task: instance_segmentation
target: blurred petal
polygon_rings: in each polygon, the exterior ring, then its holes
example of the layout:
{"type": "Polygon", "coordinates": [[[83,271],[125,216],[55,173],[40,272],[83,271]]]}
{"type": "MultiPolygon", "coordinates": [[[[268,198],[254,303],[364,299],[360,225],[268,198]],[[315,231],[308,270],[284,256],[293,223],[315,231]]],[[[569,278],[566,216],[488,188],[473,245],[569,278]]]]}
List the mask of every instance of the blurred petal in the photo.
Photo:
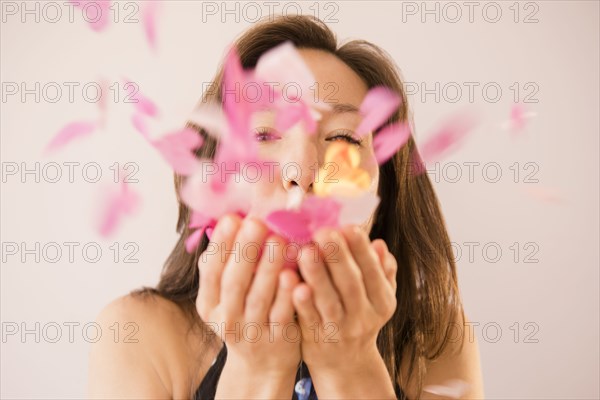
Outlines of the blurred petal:
{"type": "Polygon", "coordinates": [[[250,208],[251,195],[253,192],[254,185],[248,182],[242,176],[234,176],[225,183],[223,183],[223,191],[215,190],[212,185],[212,181],[216,178],[211,174],[215,171],[220,171],[215,163],[207,160],[200,162],[195,172],[188,177],[181,189],[180,193],[182,201],[193,210],[201,213],[206,217],[217,219],[229,212],[240,212],[247,214],[250,208]]]}
{"type": "Polygon", "coordinates": [[[110,0],[69,0],[76,7],[85,8],[86,17],[92,30],[99,32],[105,29],[110,21],[110,7],[111,3],[110,0]]]}
{"type": "Polygon", "coordinates": [[[213,104],[203,104],[197,108],[194,109],[188,119],[188,122],[200,127],[207,131],[211,135],[216,138],[227,136],[228,124],[224,114],[222,108],[213,104]]]}
{"type": "Polygon", "coordinates": [[[200,228],[202,229],[197,229],[192,232],[185,241],[185,247],[187,252],[191,254],[195,251],[199,244],[202,238],[202,236],[205,230],[205,228],[200,228]]]}
{"type": "Polygon", "coordinates": [[[378,86],[370,89],[361,104],[360,108],[360,112],[362,116],[362,121],[356,129],[356,133],[360,136],[364,136],[370,132],[374,131],[385,123],[399,106],[401,101],[399,96],[390,89],[382,86],[378,86]]]}
{"type": "Polygon", "coordinates": [[[137,113],[132,116],[132,122],[133,126],[147,139],[150,140],[150,136],[147,124],[143,115],[137,113]]]}
{"type": "Polygon", "coordinates": [[[203,141],[202,137],[192,128],[184,128],[184,129],[168,134],[159,139],[152,141],[153,146],[159,151],[165,160],[169,163],[176,173],[184,175],[190,175],[197,167],[199,162],[195,154],[194,150],[200,147],[203,141]]]}
{"type": "Polygon", "coordinates": [[[373,140],[373,144],[376,160],[380,165],[384,163],[396,153],[407,141],[411,134],[409,125],[406,123],[396,123],[383,128],[380,132],[376,134],[373,140]]]}
{"type": "Polygon", "coordinates": [[[94,131],[98,126],[98,122],[82,121],[75,122],[71,122],[60,130],[49,143],[46,147],[46,151],[54,151],[59,148],[64,146],[76,138],[88,135],[94,131]]]}
{"type": "Polygon", "coordinates": [[[426,163],[434,162],[438,160],[448,152],[459,146],[467,135],[478,123],[474,115],[461,113],[454,115],[449,118],[442,123],[441,127],[437,129],[425,143],[420,152],[422,160],[426,163]]]}
{"type": "Polygon", "coordinates": [[[125,181],[122,181],[117,191],[109,191],[105,198],[104,204],[102,205],[101,220],[99,228],[99,232],[102,236],[107,237],[113,234],[121,221],[124,215],[133,213],[139,208],[140,202],[140,198],[138,194],[130,189],[128,185],[125,181]]]}
{"type": "Polygon", "coordinates": [[[339,224],[341,227],[352,224],[360,225],[369,220],[375,211],[380,201],[380,200],[376,193],[366,192],[358,196],[332,196],[341,206],[339,218],[339,224]]]}
{"type": "Polygon", "coordinates": [[[142,22],[147,41],[152,49],[156,51],[156,23],[158,12],[158,8],[160,5],[160,0],[142,1],[142,22]]]}

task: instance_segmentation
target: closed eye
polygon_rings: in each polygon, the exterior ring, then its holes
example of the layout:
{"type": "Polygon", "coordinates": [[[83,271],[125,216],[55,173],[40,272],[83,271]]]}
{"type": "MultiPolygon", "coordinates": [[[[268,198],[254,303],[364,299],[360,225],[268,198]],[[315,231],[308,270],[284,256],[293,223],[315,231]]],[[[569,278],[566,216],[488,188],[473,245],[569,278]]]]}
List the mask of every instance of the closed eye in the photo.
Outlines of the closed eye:
{"type": "Polygon", "coordinates": [[[268,141],[277,140],[281,139],[281,137],[275,133],[272,129],[264,127],[260,127],[255,129],[255,139],[260,142],[264,142],[268,141]]]}
{"type": "Polygon", "coordinates": [[[334,131],[334,135],[327,138],[326,141],[332,141],[343,140],[351,144],[357,145],[360,146],[362,145],[362,140],[357,138],[353,133],[352,131],[348,130],[337,130],[339,131],[334,131]]]}

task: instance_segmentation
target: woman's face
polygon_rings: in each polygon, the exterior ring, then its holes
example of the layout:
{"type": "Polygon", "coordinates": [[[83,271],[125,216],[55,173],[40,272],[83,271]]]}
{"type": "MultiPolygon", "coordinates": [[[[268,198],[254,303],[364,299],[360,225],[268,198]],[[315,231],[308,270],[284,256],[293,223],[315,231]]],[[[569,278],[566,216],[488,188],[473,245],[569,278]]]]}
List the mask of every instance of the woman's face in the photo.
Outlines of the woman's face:
{"type": "MultiPolygon", "coordinates": [[[[300,191],[304,194],[312,193],[317,171],[324,164],[326,149],[335,141],[346,141],[356,148],[360,155],[360,167],[368,172],[371,180],[369,191],[376,193],[379,179],[379,167],[374,157],[372,133],[360,137],[354,132],[360,121],[359,107],[368,90],[367,86],[353,70],[335,56],[320,50],[310,49],[298,49],[300,54],[316,79],[309,93],[302,93],[302,100],[309,96],[319,102],[326,103],[331,107],[331,111],[323,112],[314,134],[308,134],[301,122],[284,132],[277,132],[274,127],[274,114],[267,111],[257,113],[253,119],[252,128],[257,138],[260,157],[276,163],[275,174],[270,177],[265,176],[258,182],[252,203],[251,215],[263,215],[275,205],[285,204],[290,191],[300,191]]],[[[372,217],[361,225],[369,233],[372,223],[372,217]]],[[[336,175],[330,175],[334,180],[336,175]]]]}

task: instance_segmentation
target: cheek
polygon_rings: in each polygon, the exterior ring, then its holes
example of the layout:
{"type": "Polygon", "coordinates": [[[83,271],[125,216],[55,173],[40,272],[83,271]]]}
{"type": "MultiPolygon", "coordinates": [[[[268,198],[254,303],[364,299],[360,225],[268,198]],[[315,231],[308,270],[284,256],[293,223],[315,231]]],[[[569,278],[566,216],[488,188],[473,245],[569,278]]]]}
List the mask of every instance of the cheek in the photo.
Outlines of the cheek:
{"type": "Polygon", "coordinates": [[[379,166],[377,162],[372,148],[362,151],[361,150],[361,155],[360,168],[365,170],[369,175],[371,179],[371,185],[369,191],[373,193],[377,193],[379,178],[379,166]]]}

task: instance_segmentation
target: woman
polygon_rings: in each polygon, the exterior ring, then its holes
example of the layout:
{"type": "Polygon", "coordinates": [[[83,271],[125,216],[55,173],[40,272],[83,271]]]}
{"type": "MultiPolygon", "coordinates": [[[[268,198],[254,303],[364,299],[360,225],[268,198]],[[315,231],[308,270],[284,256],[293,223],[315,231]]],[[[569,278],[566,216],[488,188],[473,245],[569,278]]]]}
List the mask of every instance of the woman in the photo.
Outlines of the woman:
{"type": "MultiPolygon", "coordinates": [[[[365,41],[352,41],[338,48],[334,34],[319,20],[303,15],[258,23],[234,42],[243,67],[254,68],[260,55],[286,41],[293,42],[321,88],[334,84],[336,107],[320,119],[317,133],[309,136],[296,127],[282,134],[269,128],[266,120],[254,122],[261,153],[281,164],[295,163],[301,167],[297,176],[280,175],[268,186],[260,188],[265,200],[299,190],[310,194],[314,186],[314,165],[322,163],[326,148],[339,140],[356,147],[381,201],[371,218],[360,226],[349,226],[339,230],[323,229],[315,233],[312,244],[303,247],[297,263],[299,272],[285,267],[285,257],[281,251],[253,260],[224,251],[250,243],[271,244],[276,249],[284,249],[285,241],[277,235],[269,235],[266,226],[255,218],[229,215],[219,220],[210,240],[218,250],[204,253],[210,241],[205,236],[194,254],[186,253],[185,242],[189,235],[190,209],[180,200],[178,228],[181,236],[166,264],[157,288],[145,288],[111,302],[97,320],[107,332],[117,322],[135,327],[135,340],[128,341],[105,338],[93,345],[90,358],[90,396],[106,398],[316,398],[440,398],[425,389],[429,385],[442,385],[456,378],[467,385],[462,398],[483,398],[477,341],[462,334],[466,322],[459,295],[454,260],[438,201],[426,174],[412,175],[410,166],[417,149],[412,138],[388,161],[380,166],[373,162],[373,134],[358,138],[352,131],[360,120],[357,110],[369,89],[382,84],[400,95],[402,103],[389,122],[407,121],[409,114],[403,86],[394,63],[381,49],[365,41]],[[238,329],[268,325],[271,332],[261,335],[238,329]],[[336,260],[326,257],[324,247],[334,242],[336,260]]],[[[198,127],[205,140],[198,152],[199,157],[214,157],[216,142],[198,127]]],[[[203,102],[220,101],[222,68],[214,78],[215,89],[204,95],[203,102]]],[[[175,184],[178,193],[184,179],[176,175],[175,184]]],[[[319,98],[329,95],[321,89],[319,98]]]]}

